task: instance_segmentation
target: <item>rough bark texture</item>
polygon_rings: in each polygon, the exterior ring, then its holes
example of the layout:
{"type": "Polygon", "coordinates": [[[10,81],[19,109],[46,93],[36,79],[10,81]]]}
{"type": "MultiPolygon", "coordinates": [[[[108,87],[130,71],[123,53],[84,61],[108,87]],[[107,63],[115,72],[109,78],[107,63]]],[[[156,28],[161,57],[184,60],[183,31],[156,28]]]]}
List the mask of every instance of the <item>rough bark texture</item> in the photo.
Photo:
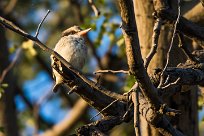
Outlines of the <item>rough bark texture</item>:
{"type": "MultiPolygon", "coordinates": [[[[134,0],[134,10],[135,14],[136,22],[138,33],[139,43],[140,41],[141,52],[144,60],[148,54],[151,48],[153,31],[154,24],[154,20],[152,15],[154,8],[153,10],[153,5],[151,0],[134,0]]],[[[154,128],[149,125],[144,117],[140,116],[141,122],[140,120],[141,129],[141,133],[142,135],[151,136],[155,136],[159,135],[159,132],[154,128]]],[[[161,62],[162,61],[158,61],[158,58],[160,60],[161,57],[159,57],[158,52],[157,54],[150,63],[148,71],[150,73],[152,72],[153,68],[157,67],[158,65],[161,66],[161,62]]],[[[158,51],[160,51],[159,49],[158,51]]]]}
{"type": "MultiPolygon", "coordinates": [[[[165,103],[166,101],[170,107],[176,109],[181,110],[182,115],[178,117],[172,121],[176,126],[182,132],[187,135],[193,135],[197,136],[198,134],[198,130],[197,111],[198,111],[197,104],[197,88],[195,87],[188,87],[184,88],[183,86],[182,91],[187,91],[186,93],[178,93],[172,97],[168,98],[170,99],[165,99],[165,103]],[[188,92],[187,90],[185,89],[188,89],[188,92]]],[[[185,57],[182,51],[177,47],[178,43],[179,42],[175,41],[171,52],[170,59],[170,66],[176,66],[178,63],[183,62],[184,62],[185,58],[185,57]]],[[[164,33],[160,35],[161,42],[159,43],[164,46],[169,46],[170,41],[171,37],[171,29],[173,28],[169,29],[167,28],[164,32],[164,33]]],[[[178,24],[178,29],[183,31],[183,28],[182,23],[180,24],[178,24]]],[[[179,92],[181,92],[181,88],[175,88],[174,91],[179,92]]],[[[162,54],[164,55],[159,57],[162,57],[163,59],[167,59],[163,56],[166,54],[162,54]]],[[[166,18],[170,17],[168,16],[170,15],[166,14],[166,18]]],[[[165,6],[166,2],[162,5],[165,6]]],[[[162,6],[159,8],[162,9],[162,6]]],[[[176,8],[178,7],[173,6],[176,8]]],[[[189,16],[190,18],[190,15],[186,15],[189,16]]],[[[173,17],[176,18],[176,16],[173,17]]],[[[187,74],[186,77],[188,77],[187,74]]],[[[181,19],[184,20],[186,19],[181,19]]],[[[179,73],[181,72],[176,72],[179,73]]]]}
{"type": "MultiPolygon", "coordinates": [[[[123,122],[129,121],[133,117],[132,110],[134,108],[128,108],[127,100],[127,96],[121,95],[110,91],[98,85],[94,82],[88,79],[81,73],[75,69],[58,54],[40,42],[38,38],[30,35],[19,28],[15,26],[10,22],[0,17],[1,24],[19,34],[25,37],[34,41],[39,46],[44,50],[56,57],[56,60],[53,66],[63,77],[68,86],[71,88],[91,105],[95,108],[102,111],[102,114],[106,117],[100,121],[95,122],[80,128],[77,133],[81,134],[90,135],[94,135],[98,134],[102,135],[113,127],[123,122]],[[107,108],[107,105],[115,101],[111,106],[107,108]],[[62,64],[62,69],[63,70],[59,69],[59,64],[62,64]],[[105,106],[107,110],[102,110],[105,106]]],[[[148,123],[155,127],[161,134],[166,135],[173,135],[178,136],[183,135],[171,125],[165,115],[170,109],[166,106],[158,95],[158,89],[154,86],[149,77],[145,68],[144,69],[139,43],[137,37],[137,30],[135,22],[134,13],[132,4],[132,0],[118,0],[121,11],[122,23],[122,28],[125,41],[127,58],[130,72],[135,78],[139,85],[140,90],[142,91],[142,95],[140,97],[140,113],[144,116],[148,123]]],[[[176,14],[170,10],[165,0],[161,1],[157,0],[156,2],[155,9],[159,11],[157,11],[157,16],[163,19],[165,19],[172,24],[175,20],[176,14]],[[164,15],[172,13],[170,17],[165,18],[164,15]],[[168,8],[164,7],[167,6],[168,8]]],[[[194,33],[189,34],[187,30],[184,31],[184,28],[181,28],[181,24],[183,24],[187,27],[188,25],[191,30],[195,30],[194,26],[198,27],[195,24],[191,26],[192,24],[183,18],[181,18],[181,23],[178,27],[178,29],[186,34],[194,37],[199,36],[194,33]]],[[[190,115],[188,108],[192,109],[192,106],[184,102],[185,106],[181,108],[190,115]]],[[[149,131],[147,135],[157,135],[157,132],[149,131]]],[[[184,133],[189,128],[180,128],[184,133]]],[[[182,102],[182,98],[178,98],[176,102],[182,102]]],[[[188,100],[192,95],[191,95],[184,99],[188,100]]],[[[193,116],[188,116],[185,118],[190,118],[193,116]]],[[[193,132],[193,135],[197,135],[198,134],[193,132]]],[[[195,125],[196,121],[191,124],[195,125]]],[[[195,69],[192,66],[191,70],[195,69]]],[[[164,46],[165,44],[161,44],[164,46]]],[[[192,132],[188,132],[192,134],[192,132]]]]}
{"type": "Polygon", "coordinates": [[[198,3],[198,4],[186,13],[184,14],[184,18],[185,17],[190,20],[199,24],[203,24],[204,22],[204,8],[201,3],[198,3]]]}
{"type": "MultiPolygon", "coordinates": [[[[143,1],[135,0],[134,2],[136,21],[138,30],[138,34],[142,52],[143,58],[149,53],[151,46],[152,40],[151,42],[153,32],[154,20],[152,16],[153,11],[154,11],[152,3],[151,2],[153,1],[147,0],[143,1]]],[[[169,27],[165,26],[163,26],[161,30],[157,52],[150,64],[148,71],[151,75],[153,69],[156,68],[160,67],[160,68],[164,67],[165,62],[166,58],[166,53],[170,43],[171,35],[169,27]]],[[[180,117],[176,123],[179,129],[180,129],[184,132],[188,132],[187,134],[193,135],[198,134],[197,128],[196,130],[197,125],[194,124],[196,124],[196,120],[197,114],[192,114],[196,116],[190,118],[190,117],[186,115],[193,115],[188,113],[196,112],[197,110],[197,106],[192,107],[194,105],[191,105],[197,101],[196,97],[194,97],[191,100],[188,105],[189,106],[193,108],[185,108],[185,112],[183,107],[183,103],[176,104],[176,106],[171,108],[177,108],[182,110],[182,112],[186,118],[184,119],[188,122],[191,122],[192,125],[181,125],[183,121],[183,117],[180,116],[180,117]]],[[[142,134],[148,135],[152,135],[156,136],[159,135],[158,131],[157,131],[153,128],[147,124],[145,119],[141,117],[142,134]]],[[[183,52],[179,51],[178,47],[173,47],[172,55],[171,56],[171,60],[175,60],[169,65],[174,66],[184,60],[181,56],[182,53],[183,52]]],[[[178,102],[179,101],[186,102],[183,100],[188,100],[190,94],[192,94],[192,96],[195,96],[196,92],[195,90],[190,92],[189,91],[189,95],[181,95],[181,97],[178,93],[177,99],[165,100],[165,102],[167,102],[172,106],[176,103],[175,100],[178,102]]]]}

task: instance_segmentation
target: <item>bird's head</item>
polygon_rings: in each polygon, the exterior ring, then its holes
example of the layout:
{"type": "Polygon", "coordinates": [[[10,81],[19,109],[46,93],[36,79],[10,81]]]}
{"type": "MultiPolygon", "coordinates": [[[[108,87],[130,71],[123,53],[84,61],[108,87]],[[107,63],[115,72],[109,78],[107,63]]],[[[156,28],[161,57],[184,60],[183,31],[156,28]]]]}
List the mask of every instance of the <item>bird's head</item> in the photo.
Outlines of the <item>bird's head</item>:
{"type": "Polygon", "coordinates": [[[73,26],[69,28],[62,32],[62,38],[63,36],[74,35],[84,36],[92,29],[90,28],[83,30],[78,26],[73,26]]]}

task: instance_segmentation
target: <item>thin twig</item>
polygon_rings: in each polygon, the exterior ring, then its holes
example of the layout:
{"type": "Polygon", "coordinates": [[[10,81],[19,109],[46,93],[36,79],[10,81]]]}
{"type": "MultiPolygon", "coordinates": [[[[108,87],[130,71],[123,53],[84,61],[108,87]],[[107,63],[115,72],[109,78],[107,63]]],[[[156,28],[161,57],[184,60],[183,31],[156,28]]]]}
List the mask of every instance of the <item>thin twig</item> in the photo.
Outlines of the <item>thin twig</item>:
{"type": "Polygon", "coordinates": [[[177,24],[179,23],[180,15],[180,0],[178,0],[178,14],[177,19],[174,25],[174,29],[171,41],[169,49],[167,53],[167,57],[166,64],[164,68],[162,73],[165,71],[169,63],[170,56],[170,52],[171,52],[174,40],[177,28],[177,24]]]}
{"type": "Polygon", "coordinates": [[[123,120],[127,118],[127,116],[130,111],[133,104],[134,103],[131,103],[128,108],[126,112],[124,114],[122,118],[123,118],[123,120]]]}
{"type": "Polygon", "coordinates": [[[162,24],[162,19],[160,18],[158,18],[155,23],[154,25],[152,39],[152,46],[150,51],[145,60],[144,65],[145,69],[147,69],[150,62],[155,54],[156,54],[158,46],[158,42],[161,28],[162,24]]]}
{"type": "Polygon", "coordinates": [[[174,116],[174,117],[179,114],[181,114],[181,111],[179,110],[173,109],[168,107],[167,104],[163,104],[159,107],[161,108],[157,111],[161,114],[164,114],[168,116],[174,116]]]}
{"type": "Polygon", "coordinates": [[[180,77],[174,82],[170,83],[165,86],[161,87],[161,89],[166,89],[173,86],[177,85],[178,83],[181,79],[180,77]]]}
{"type": "Polygon", "coordinates": [[[99,70],[95,72],[94,73],[94,74],[103,73],[109,73],[116,74],[121,73],[126,74],[130,74],[129,71],[121,70],[113,71],[115,70],[99,70]]]}
{"type": "Polygon", "coordinates": [[[107,109],[112,105],[120,99],[117,99],[113,101],[108,105],[104,108],[91,118],[89,119],[91,120],[96,117],[100,114],[105,110],[107,109]]]}
{"type": "MultiPolygon", "coordinates": [[[[169,49],[167,53],[167,58],[165,66],[162,72],[161,76],[162,78],[163,74],[166,70],[169,63],[170,57],[170,52],[171,52],[174,40],[177,28],[177,24],[179,23],[180,15],[180,0],[178,0],[178,15],[176,21],[174,25],[173,35],[172,36],[170,45],[169,49]]],[[[163,83],[161,79],[159,86],[157,87],[160,88],[161,87],[163,83]]]]}
{"type": "Polygon", "coordinates": [[[168,108],[165,110],[165,114],[168,116],[172,116],[175,117],[177,115],[181,114],[181,111],[179,110],[174,109],[170,108],[168,108]]]}
{"type": "Polygon", "coordinates": [[[96,17],[97,17],[101,14],[100,13],[99,9],[98,9],[93,1],[94,0],[88,0],[89,3],[91,7],[94,12],[96,17]]]}
{"type": "Polygon", "coordinates": [[[0,85],[2,83],[5,77],[9,71],[13,68],[17,61],[19,57],[22,50],[22,48],[18,48],[16,51],[15,55],[12,61],[7,67],[7,68],[4,69],[1,76],[0,77],[0,85]]]}
{"type": "Polygon", "coordinates": [[[179,42],[179,46],[188,58],[188,59],[192,61],[192,62],[199,63],[199,61],[194,57],[196,56],[193,56],[186,46],[186,43],[184,39],[183,34],[179,33],[177,34],[178,36],[179,42]]]}
{"type": "Polygon", "coordinates": [[[140,124],[139,119],[140,121],[139,116],[139,95],[138,88],[138,84],[137,82],[135,86],[134,84],[135,87],[133,92],[132,93],[132,101],[134,104],[134,124],[135,132],[136,136],[140,136],[141,135],[140,130],[140,126],[139,122],[140,124]]]}
{"type": "Polygon", "coordinates": [[[39,31],[44,21],[50,12],[50,10],[48,10],[46,14],[39,24],[37,29],[36,32],[35,36],[37,39],[39,32],[39,31]]]}
{"type": "Polygon", "coordinates": [[[168,74],[167,77],[164,82],[163,85],[165,85],[169,83],[170,76],[168,74]]]}
{"type": "Polygon", "coordinates": [[[35,42],[35,44],[39,46],[43,51],[45,51],[50,54],[54,56],[58,61],[59,59],[61,63],[72,72],[75,74],[82,80],[87,84],[97,90],[99,90],[105,94],[109,96],[111,93],[112,97],[112,98],[117,99],[124,101],[126,101],[126,98],[121,95],[117,93],[112,92],[108,90],[104,89],[100,86],[96,85],[93,81],[88,79],[80,72],[74,68],[73,68],[71,64],[64,59],[63,57],[53,50],[41,42],[38,38],[31,35],[27,33],[15,25],[11,22],[5,19],[0,16],[0,24],[18,34],[22,36],[35,42]]]}

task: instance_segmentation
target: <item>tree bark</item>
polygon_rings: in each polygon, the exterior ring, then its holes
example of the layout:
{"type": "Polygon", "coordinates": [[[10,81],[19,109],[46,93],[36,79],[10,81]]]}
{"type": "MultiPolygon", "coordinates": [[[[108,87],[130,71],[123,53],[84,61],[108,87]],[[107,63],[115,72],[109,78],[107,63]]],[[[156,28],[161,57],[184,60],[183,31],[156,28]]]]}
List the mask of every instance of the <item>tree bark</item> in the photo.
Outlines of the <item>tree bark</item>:
{"type": "MultiPolygon", "coordinates": [[[[195,91],[195,87],[190,89],[193,89],[187,93],[183,94],[178,93],[177,95],[164,101],[167,102],[171,108],[174,108],[182,111],[182,115],[175,119],[177,121],[173,123],[177,126],[177,128],[183,132],[187,135],[193,135],[197,136],[198,134],[197,108],[197,91],[195,91]]],[[[152,2],[149,0],[144,0],[142,1],[138,0],[134,0],[134,5],[136,21],[138,32],[139,42],[140,40],[141,51],[144,59],[146,57],[150,50],[152,45],[152,39],[154,23],[154,20],[152,15],[154,11],[152,2]]],[[[171,29],[167,26],[162,26],[160,34],[157,52],[150,63],[148,71],[149,74],[152,74],[153,70],[154,69],[160,67],[158,68],[163,68],[166,62],[166,54],[170,44],[171,36],[171,29]]],[[[175,42],[175,46],[174,46],[170,56],[171,60],[170,66],[176,66],[179,62],[183,62],[185,57],[183,53],[178,47],[176,43],[175,42]]],[[[140,126],[141,124],[141,131],[142,135],[149,136],[156,136],[160,135],[158,131],[147,124],[146,120],[142,117],[140,117],[141,121],[140,126]]]]}
{"type": "MultiPolygon", "coordinates": [[[[5,130],[5,135],[8,136],[18,136],[18,130],[16,113],[15,109],[14,98],[15,93],[14,86],[11,84],[13,83],[12,80],[13,80],[12,76],[12,72],[10,71],[6,76],[3,82],[8,84],[8,86],[9,87],[5,88],[5,93],[3,93],[3,97],[0,100],[0,125],[4,124],[3,125],[3,126],[5,130]]],[[[0,56],[0,75],[4,69],[9,65],[9,56],[7,44],[4,28],[1,25],[0,27],[0,44],[1,42],[0,51],[1,51],[0,56]]],[[[3,133],[2,135],[4,135],[3,133]]]]}
{"type": "MultiPolygon", "coordinates": [[[[149,52],[151,48],[152,41],[152,37],[154,24],[154,20],[152,14],[154,10],[153,8],[153,4],[151,0],[142,0],[144,1],[138,0],[134,0],[134,7],[136,22],[137,27],[138,31],[138,35],[141,49],[141,52],[144,60],[145,56],[146,57],[149,52]]],[[[140,121],[141,135],[148,136],[158,136],[160,135],[158,131],[154,128],[149,125],[146,120],[143,116],[140,116],[140,121]]],[[[155,55],[149,66],[148,73],[152,73],[153,67],[162,66],[161,63],[161,56],[160,58],[158,54],[156,55],[155,55]],[[158,60],[159,58],[159,62],[158,60]],[[156,60],[158,61],[155,61],[156,60]]],[[[160,50],[159,51],[160,53],[160,50]]]]}

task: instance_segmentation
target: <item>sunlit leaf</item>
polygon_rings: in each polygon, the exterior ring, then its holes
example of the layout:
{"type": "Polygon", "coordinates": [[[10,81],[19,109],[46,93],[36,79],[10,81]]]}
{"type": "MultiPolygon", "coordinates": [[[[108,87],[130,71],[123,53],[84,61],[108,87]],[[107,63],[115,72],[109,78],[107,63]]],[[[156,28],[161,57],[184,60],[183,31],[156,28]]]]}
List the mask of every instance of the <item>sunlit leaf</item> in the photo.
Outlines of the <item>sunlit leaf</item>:
{"type": "Polygon", "coordinates": [[[4,83],[2,84],[1,85],[2,88],[7,88],[8,86],[8,84],[6,83],[4,83]]]}
{"type": "Polygon", "coordinates": [[[1,99],[4,92],[4,89],[0,87],[0,99],[1,99]]]}
{"type": "Polygon", "coordinates": [[[29,54],[31,56],[35,56],[37,53],[34,48],[33,45],[34,47],[34,42],[30,40],[26,41],[22,43],[22,48],[26,50],[29,54]]]}
{"type": "Polygon", "coordinates": [[[0,89],[0,93],[4,93],[4,90],[1,86],[0,89]]]}
{"type": "Polygon", "coordinates": [[[124,39],[122,38],[118,40],[117,43],[117,44],[119,47],[123,45],[124,43],[124,39]]]}
{"type": "Polygon", "coordinates": [[[15,52],[18,47],[17,45],[11,45],[13,46],[9,47],[9,53],[11,53],[11,54],[15,52]]]}

